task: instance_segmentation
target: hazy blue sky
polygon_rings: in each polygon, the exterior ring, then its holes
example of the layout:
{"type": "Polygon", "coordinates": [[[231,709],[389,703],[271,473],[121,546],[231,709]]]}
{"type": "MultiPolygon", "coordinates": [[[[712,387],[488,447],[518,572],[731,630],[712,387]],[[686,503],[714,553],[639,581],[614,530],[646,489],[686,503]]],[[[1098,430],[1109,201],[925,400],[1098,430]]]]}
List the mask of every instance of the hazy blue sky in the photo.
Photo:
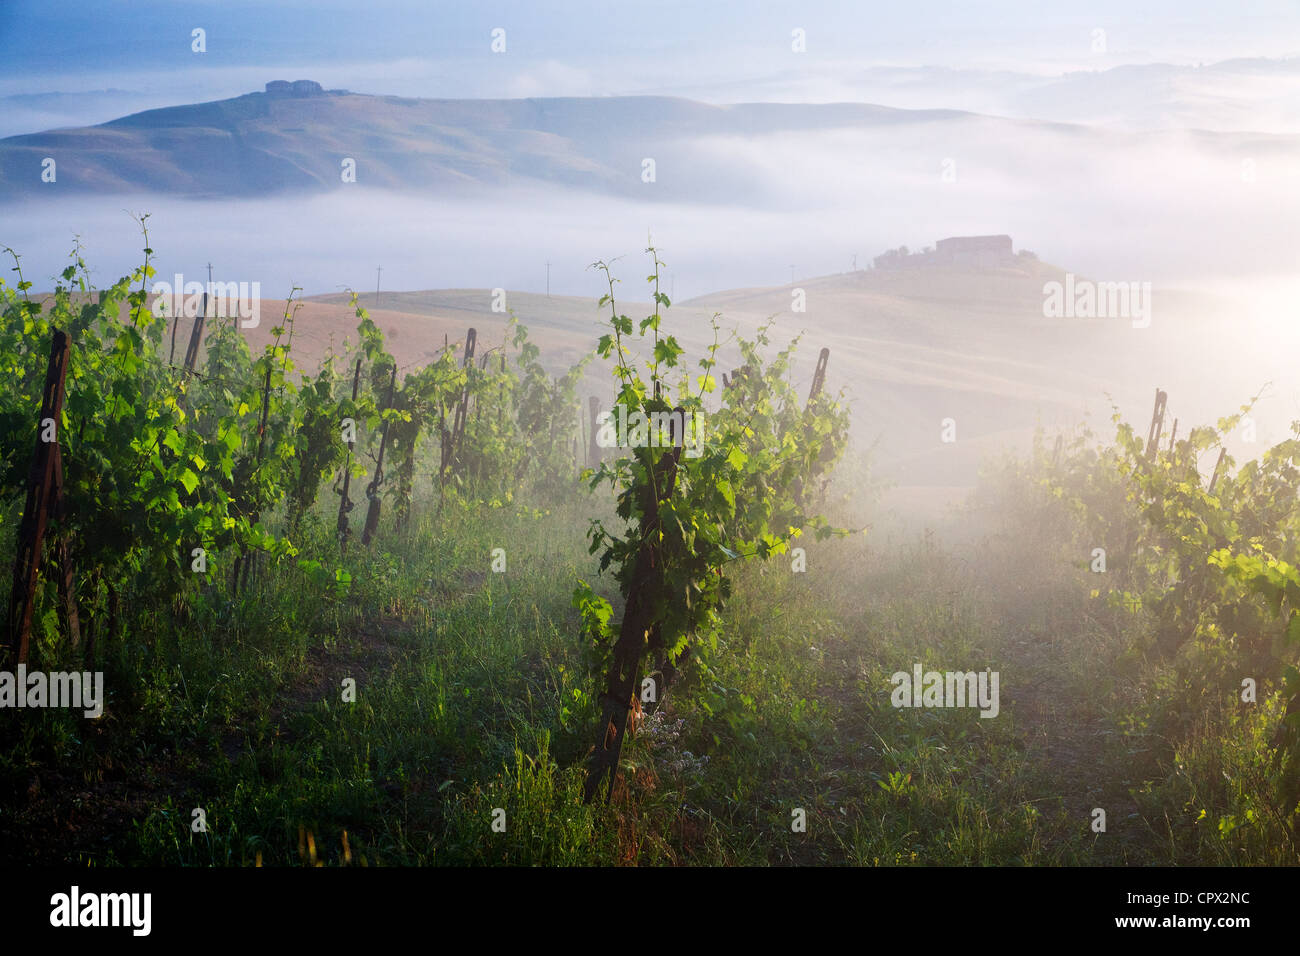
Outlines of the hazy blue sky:
{"type": "Polygon", "coordinates": [[[298,73],[331,85],[377,84],[364,92],[425,92],[452,96],[593,94],[668,90],[685,78],[702,98],[729,100],[751,79],[791,71],[834,74],[879,65],[967,67],[1053,73],[1144,62],[1197,63],[1246,56],[1287,56],[1300,50],[1300,3],[1290,0],[1099,2],[1077,5],[1011,0],[1003,2],[742,2],[570,0],[562,3],[484,2],[355,2],[351,0],[112,0],[66,3],[45,0],[5,0],[0,5],[0,94],[114,87],[146,91],[162,82],[187,96],[206,89],[216,96],[262,85],[253,79],[298,73]],[[507,30],[507,55],[489,53],[489,33],[495,26],[507,30]],[[797,27],[807,31],[807,54],[796,59],[790,51],[790,32],[797,27]],[[190,52],[190,31],[197,26],[207,30],[208,54],[190,52]],[[1092,51],[1092,30],[1105,29],[1108,50],[1101,56],[1092,51]]]}

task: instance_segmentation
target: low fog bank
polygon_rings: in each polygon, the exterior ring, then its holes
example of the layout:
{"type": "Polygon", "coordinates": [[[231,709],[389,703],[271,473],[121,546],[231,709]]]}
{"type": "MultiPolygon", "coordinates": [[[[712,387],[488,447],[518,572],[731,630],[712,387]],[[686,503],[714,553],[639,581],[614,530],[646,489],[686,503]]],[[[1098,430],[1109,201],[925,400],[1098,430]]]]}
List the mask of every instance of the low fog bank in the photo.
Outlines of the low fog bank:
{"type": "MultiPolygon", "coordinates": [[[[442,201],[360,189],[312,198],[220,203],[139,197],[9,207],[0,231],[0,241],[22,254],[24,271],[37,289],[49,288],[78,235],[96,284],[107,285],[141,262],[142,239],[128,212],[147,212],[157,281],[182,273],[189,280],[204,280],[209,261],[218,280],[259,282],[262,297],[283,299],[295,285],[311,295],[350,288],[373,294],[377,277],[383,289],[496,288],[543,293],[549,260],[551,293],[595,298],[604,292],[600,275],[587,267],[596,258],[613,259],[623,298],[643,299],[647,235],[652,236],[666,262],[665,289],[677,302],[726,289],[779,286],[848,271],[903,238],[1003,230],[1062,269],[1106,279],[1153,281],[1157,290],[1190,290],[1157,306],[1150,356],[1145,356],[1141,329],[1116,346],[1114,377],[1145,393],[1157,385],[1171,389],[1171,404],[1195,400],[1224,413],[1271,380],[1278,414],[1300,416],[1300,398],[1284,357],[1294,354],[1294,243],[1290,241],[1289,196],[1268,212],[1247,207],[1211,218],[1215,196],[1194,207],[1164,206],[1130,225],[1093,195],[1038,205],[1012,204],[1010,194],[952,193],[955,201],[910,208],[899,196],[862,206],[821,204],[774,213],[743,208],[632,202],[550,190],[442,201]],[[1160,330],[1178,322],[1172,339],[1160,330]]],[[[1043,345],[1012,339],[999,346],[1010,356],[1038,357],[1043,345]]],[[[773,298],[772,313],[789,308],[789,291],[773,298]]],[[[874,306],[866,299],[857,307],[868,320],[874,306]]]]}
{"type": "MultiPolygon", "coordinates": [[[[1295,273],[1300,201],[1296,138],[1249,134],[1129,133],[956,114],[888,114],[861,128],[846,125],[834,109],[807,115],[811,128],[788,125],[777,108],[743,112],[742,133],[682,136],[654,142],[655,181],[642,182],[642,144],[607,145],[593,132],[583,150],[602,157],[601,173],[581,189],[537,181],[536,159],[511,153],[508,180],[430,193],[417,181],[395,194],[366,185],[366,154],[359,153],[358,182],[322,194],[215,202],[170,197],[60,193],[63,183],[45,184],[38,200],[1,202],[0,241],[23,253],[28,275],[40,288],[63,268],[74,235],[80,235],[100,281],[107,282],[139,262],[141,242],[126,210],[148,213],[159,274],[213,270],[226,280],[260,281],[264,295],[284,295],[295,284],[310,294],[374,288],[377,266],[387,289],[479,287],[545,291],[548,260],[552,292],[597,295],[600,281],[585,268],[594,259],[641,253],[650,234],[664,253],[675,298],[847,271],[900,244],[917,251],[946,236],[1005,233],[1046,261],[1101,280],[1149,281],[1166,285],[1295,273]],[[593,192],[609,184],[619,195],[593,192]]],[[[627,110],[659,108],[634,102],[627,110]]]]}

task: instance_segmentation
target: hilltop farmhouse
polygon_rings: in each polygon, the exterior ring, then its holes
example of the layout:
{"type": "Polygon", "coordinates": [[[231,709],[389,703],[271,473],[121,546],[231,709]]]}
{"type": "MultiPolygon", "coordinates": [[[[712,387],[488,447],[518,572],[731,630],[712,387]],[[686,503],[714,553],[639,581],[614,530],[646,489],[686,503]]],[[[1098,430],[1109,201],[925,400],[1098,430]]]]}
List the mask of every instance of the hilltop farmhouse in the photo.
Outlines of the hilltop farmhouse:
{"type": "Polygon", "coordinates": [[[265,83],[265,93],[273,96],[296,97],[305,97],[322,96],[326,93],[318,82],[309,80],[300,80],[294,81],[276,80],[265,83]]]}
{"type": "Polygon", "coordinates": [[[1012,239],[1009,235],[987,235],[983,236],[953,237],[938,240],[934,249],[929,249],[916,253],[910,253],[905,246],[887,251],[873,260],[876,269],[949,268],[983,270],[989,270],[1013,264],[1015,257],[1013,250],[1012,239]]]}

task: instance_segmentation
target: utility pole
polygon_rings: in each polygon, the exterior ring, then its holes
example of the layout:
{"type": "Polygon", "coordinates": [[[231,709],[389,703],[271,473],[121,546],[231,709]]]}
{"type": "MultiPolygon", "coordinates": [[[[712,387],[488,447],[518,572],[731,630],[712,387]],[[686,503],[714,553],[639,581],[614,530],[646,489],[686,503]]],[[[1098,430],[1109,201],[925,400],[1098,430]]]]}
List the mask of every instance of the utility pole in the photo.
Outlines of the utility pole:
{"type": "Polygon", "coordinates": [[[853,256],[852,264],[852,268],[856,273],[857,269],[856,261],[857,259],[857,255],[856,252],[853,256]]]}
{"type": "Polygon", "coordinates": [[[209,261],[207,265],[208,275],[208,284],[203,299],[203,317],[206,319],[208,312],[208,304],[212,291],[212,265],[209,261]]]}
{"type": "Polygon", "coordinates": [[[550,264],[549,259],[546,263],[546,294],[549,299],[550,296],[550,264]]]}
{"type": "Polygon", "coordinates": [[[379,303],[380,285],[380,279],[382,272],[382,266],[377,267],[376,301],[375,303],[377,308],[379,303]]]}

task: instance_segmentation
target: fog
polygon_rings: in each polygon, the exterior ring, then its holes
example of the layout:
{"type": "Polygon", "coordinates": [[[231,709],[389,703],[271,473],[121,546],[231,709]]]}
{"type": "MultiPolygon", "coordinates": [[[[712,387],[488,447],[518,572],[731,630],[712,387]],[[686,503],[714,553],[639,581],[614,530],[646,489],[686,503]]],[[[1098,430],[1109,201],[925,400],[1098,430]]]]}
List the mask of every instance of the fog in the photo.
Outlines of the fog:
{"type": "Polygon", "coordinates": [[[80,236],[98,282],[108,283],[140,261],[141,240],[129,213],[147,213],[159,273],[198,273],[209,261],[222,278],[260,282],[266,295],[283,295],[295,284],[310,294],[373,286],[380,265],[384,288],[496,287],[543,292],[548,259],[552,292],[587,295],[599,289],[588,263],[642,251],[649,234],[663,251],[677,298],[754,285],[783,285],[796,278],[849,271],[891,246],[921,248],[949,235],[1002,233],[1061,268],[1100,279],[1174,284],[1246,281],[1296,273],[1300,190],[1294,137],[1183,133],[1135,134],[971,117],[928,123],[884,124],[868,130],[842,128],[669,141],[656,148],[656,182],[641,183],[638,164],[626,170],[624,196],[613,197],[516,178],[506,188],[467,187],[454,196],[376,191],[361,183],[318,195],[215,202],[148,196],[87,197],[0,206],[0,241],[23,254],[26,274],[41,288],[64,267],[74,236],[80,236]]]}
{"type": "MultiPolygon", "coordinates": [[[[465,187],[453,195],[378,190],[360,182],[322,194],[221,202],[149,196],[84,197],[0,206],[0,241],[22,254],[25,273],[37,289],[50,288],[78,235],[96,284],[107,285],[140,263],[142,239],[130,213],[147,213],[157,280],[204,280],[209,262],[218,281],[259,282],[262,296],[282,299],[296,286],[308,294],[392,290],[494,288],[536,293],[551,292],[594,298],[606,291],[592,261],[613,259],[624,299],[644,299],[645,245],[652,238],[666,264],[665,290],[676,302],[728,289],[772,287],[867,267],[875,254],[903,244],[916,252],[945,236],[1004,233],[1049,264],[1102,281],[1151,282],[1158,298],[1151,329],[1115,338],[1113,355],[1092,351],[1095,376],[1112,384],[1130,419],[1143,421],[1155,386],[1165,387],[1184,426],[1224,416],[1272,381],[1257,413],[1259,442],[1279,441],[1300,411],[1291,358],[1300,342],[1295,314],[1300,186],[1294,137],[1259,134],[1145,133],[951,115],[924,121],[884,121],[869,128],[825,128],[666,140],[655,145],[656,181],[641,183],[639,163],[621,162],[616,148],[604,159],[627,177],[620,196],[555,186],[519,176],[528,166],[510,164],[517,176],[504,187],[465,187]]],[[[1069,367],[1069,347],[1031,336],[997,344],[1006,359],[1069,367]]],[[[1106,396],[1099,386],[1083,398],[1102,434],[1110,431],[1106,396]]],[[[1032,425],[1031,409],[1005,413],[1006,428],[1032,425]]],[[[979,347],[978,334],[961,342],[927,342],[956,352],[979,347]]],[[[912,314],[927,313],[923,297],[912,314]]]]}

